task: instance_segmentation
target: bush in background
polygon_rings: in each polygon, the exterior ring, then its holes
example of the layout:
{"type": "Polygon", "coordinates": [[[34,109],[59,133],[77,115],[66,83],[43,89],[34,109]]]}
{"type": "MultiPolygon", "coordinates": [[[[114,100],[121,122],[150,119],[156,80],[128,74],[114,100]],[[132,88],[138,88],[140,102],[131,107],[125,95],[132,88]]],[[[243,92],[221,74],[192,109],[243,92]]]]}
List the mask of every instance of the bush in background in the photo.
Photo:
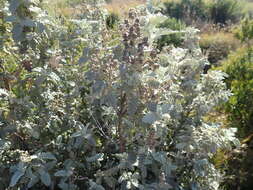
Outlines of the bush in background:
{"type": "Polygon", "coordinates": [[[118,14],[117,14],[113,12],[109,14],[106,19],[106,25],[108,29],[114,29],[117,25],[120,19],[118,14]]]}
{"type": "Polygon", "coordinates": [[[220,61],[224,60],[229,54],[232,51],[236,50],[240,45],[240,41],[236,39],[232,33],[225,32],[221,31],[216,31],[218,32],[204,33],[202,34],[200,40],[200,46],[202,50],[205,54],[207,54],[209,62],[212,64],[218,65],[220,61]]]}
{"type": "Polygon", "coordinates": [[[252,124],[253,126],[253,53],[252,48],[241,48],[236,52],[229,56],[229,57],[222,65],[222,70],[228,74],[226,81],[228,86],[231,90],[233,94],[229,101],[226,105],[226,110],[229,116],[229,119],[233,127],[237,127],[239,131],[238,135],[241,137],[245,137],[253,131],[252,124]]]}
{"type": "Polygon", "coordinates": [[[235,33],[235,37],[239,39],[240,41],[246,43],[249,47],[250,45],[251,40],[252,42],[253,36],[253,20],[249,19],[250,18],[245,18],[241,23],[239,26],[239,27],[236,28],[234,32],[235,33]]]}
{"type": "Polygon", "coordinates": [[[228,22],[238,22],[240,19],[242,15],[242,10],[239,4],[239,1],[235,0],[214,0],[210,5],[210,18],[214,23],[218,23],[225,24],[228,22]]]}
{"type": "MultiPolygon", "coordinates": [[[[226,175],[223,182],[222,183],[221,187],[225,190],[235,190],[239,189],[246,190],[252,190],[253,188],[253,167],[252,163],[253,151],[253,135],[252,133],[249,137],[242,141],[242,145],[240,148],[236,148],[232,153],[227,154],[226,161],[226,163],[221,166],[225,169],[226,175]]],[[[223,162],[224,163],[224,159],[223,162]]]]}
{"type": "Polygon", "coordinates": [[[235,36],[242,42],[246,43],[246,47],[240,49],[229,57],[222,65],[223,71],[227,73],[228,77],[226,80],[227,85],[232,91],[234,93],[226,107],[232,126],[236,126],[239,130],[240,137],[245,137],[253,131],[252,124],[253,126],[253,98],[252,100],[253,94],[253,48],[250,44],[250,42],[253,38],[253,24],[252,20],[244,19],[241,24],[235,31],[235,36]]]}
{"type": "Polygon", "coordinates": [[[226,103],[222,109],[226,112],[228,121],[227,126],[230,127],[234,127],[238,128],[238,137],[241,137],[242,147],[235,149],[232,153],[221,152],[221,156],[216,164],[218,163],[222,164],[218,167],[223,169],[226,175],[222,184],[222,187],[227,190],[236,189],[251,190],[253,186],[252,179],[252,173],[253,169],[252,164],[253,148],[253,130],[252,126],[253,122],[253,111],[252,106],[253,98],[253,50],[250,44],[252,37],[252,23],[249,19],[245,19],[234,31],[236,37],[243,43],[247,44],[232,54],[230,54],[227,60],[223,62],[221,67],[228,75],[225,81],[227,85],[231,90],[233,94],[228,103],[226,103]]]}
{"type": "Polygon", "coordinates": [[[169,1],[164,3],[164,6],[163,13],[168,16],[186,22],[186,24],[191,24],[192,21],[200,19],[201,20],[206,20],[208,17],[207,9],[206,5],[203,0],[180,0],[178,1],[169,1]]]}
{"type": "Polygon", "coordinates": [[[224,129],[216,122],[205,122],[203,119],[214,107],[227,100],[230,95],[223,81],[224,73],[215,70],[203,75],[203,68],[208,62],[201,52],[197,43],[196,30],[191,28],[185,30],[185,48],[165,48],[158,53],[153,42],[163,34],[168,34],[168,30],[157,27],[168,18],[159,14],[152,14],[152,4],[138,11],[132,10],[120,28],[121,38],[111,39],[111,31],[106,30],[106,15],[93,0],[93,6],[83,6],[85,14],[81,17],[57,24],[54,18],[50,18],[40,7],[37,0],[26,1],[12,0],[9,9],[5,9],[8,14],[17,17],[7,17],[14,30],[7,32],[13,36],[12,41],[16,51],[8,53],[23,58],[15,63],[14,72],[7,73],[5,77],[11,80],[9,89],[1,82],[0,91],[0,189],[17,190],[21,189],[42,190],[50,189],[73,190],[137,189],[144,190],[155,189],[164,190],[173,189],[218,190],[221,176],[210,160],[220,148],[231,149],[233,145],[238,145],[234,129],[224,129]],[[80,46],[84,49],[81,57],[78,61],[76,57],[80,52],[80,46]],[[57,41],[48,47],[50,39],[57,41]],[[71,23],[68,28],[63,23],[71,23]]]}
{"type": "Polygon", "coordinates": [[[238,1],[236,0],[217,0],[213,1],[205,0],[181,0],[177,1],[172,1],[164,2],[164,6],[163,13],[170,16],[171,17],[182,20],[187,24],[192,24],[193,21],[203,21],[223,24],[227,24],[229,22],[238,22],[242,15],[243,15],[243,11],[238,1]]]}
{"type": "MultiPolygon", "coordinates": [[[[167,45],[173,45],[176,47],[178,47],[182,45],[184,34],[179,32],[177,33],[170,34],[168,35],[164,35],[157,40],[157,48],[161,50],[162,48],[163,47],[167,45]]],[[[186,28],[185,24],[179,20],[178,20],[174,18],[169,18],[158,27],[165,28],[167,28],[171,30],[180,31],[186,28]]]]}

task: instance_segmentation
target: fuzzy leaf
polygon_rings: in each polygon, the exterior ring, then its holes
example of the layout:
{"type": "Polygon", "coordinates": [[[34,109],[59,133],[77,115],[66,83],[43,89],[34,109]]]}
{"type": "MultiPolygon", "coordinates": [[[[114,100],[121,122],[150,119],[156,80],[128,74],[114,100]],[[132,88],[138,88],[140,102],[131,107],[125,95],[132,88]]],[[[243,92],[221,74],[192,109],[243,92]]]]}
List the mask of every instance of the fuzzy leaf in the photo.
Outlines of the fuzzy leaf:
{"type": "Polygon", "coordinates": [[[50,186],[51,182],[51,178],[48,172],[44,171],[45,170],[41,170],[39,171],[40,177],[40,179],[43,184],[47,186],[50,186]]]}
{"type": "Polygon", "coordinates": [[[11,0],[9,9],[10,9],[11,12],[15,12],[16,10],[20,5],[22,1],[15,0],[11,0]]]}
{"type": "Polygon", "coordinates": [[[147,113],[143,118],[142,121],[145,123],[152,124],[159,119],[156,113],[152,112],[147,113]]]}
{"type": "Polygon", "coordinates": [[[22,176],[23,176],[25,172],[23,171],[19,171],[19,170],[15,172],[11,179],[10,185],[8,186],[13,187],[14,187],[22,176]]]}
{"type": "Polygon", "coordinates": [[[104,160],[103,159],[104,154],[100,153],[101,154],[97,154],[93,156],[86,159],[88,163],[89,162],[92,162],[104,160]]]}
{"type": "Polygon", "coordinates": [[[72,175],[74,173],[72,171],[61,170],[57,171],[54,175],[54,176],[61,177],[68,177],[72,175]]]}
{"type": "Polygon", "coordinates": [[[106,190],[102,187],[104,186],[99,185],[94,182],[90,180],[89,183],[90,187],[89,190],[106,190]]]}
{"type": "Polygon", "coordinates": [[[38,158],[45,160],[56,160],[56,158],[52,153],[48,152],[43,152],[38,154],[38,158]]]}
{"type": "Polygon", "coordinates": [[[29,187],[27,188],[30,188],[34,186],[35,184],[39,182],[39,180],[38,176],[36,176],[34,175],[30,180],[27,186],[29,187]]]}

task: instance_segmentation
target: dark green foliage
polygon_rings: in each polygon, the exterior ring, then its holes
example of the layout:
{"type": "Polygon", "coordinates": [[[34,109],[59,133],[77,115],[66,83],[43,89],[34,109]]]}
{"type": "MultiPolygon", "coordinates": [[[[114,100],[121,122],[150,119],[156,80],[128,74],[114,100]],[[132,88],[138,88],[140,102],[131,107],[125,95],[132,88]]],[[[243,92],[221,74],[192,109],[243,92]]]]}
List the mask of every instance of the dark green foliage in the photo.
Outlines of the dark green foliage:
{"type": "Polygon", "coordinates": [[[237,0],[215,0],[210,3],[208,2],[210,1],[200,0],[182,0],[178,1],[173,1],[163,3],[165,7],[162,13],[166,14],[171,17],[185,21],[187,24],[191,24],[194,20],[195,22],[199,20],[204,21],[211,21],[215,23],[218,23],[225,24],[230,21],[233,22],[237,22],[242,14],[243,14],[240,8],[240,6],[237,0]]]}
{"type": "Polygon", "coordinates": [[[229,76],[226,81],[228,86],[232,91],[234,93],[226,107],[228,112],[230,116],[231,124],[239,128],[240,136],[244,138],[248,134],[253,131],[252,124],[253,126],[253,98],[252,100],[253,94],[253,47],[250,46],[250,41],[253,37],[253,20],[245,19],[237,30],[235,36],[242,42],[246,42],[247,46],[239,50],[235,53],[229,57],[229,58],[224,64],[223,69],[229,76]]]}
{"type": "Polygon", "coordinates": [[[249,19],[250,18],[245,18],[242,22],[240,26],[240,28],[239,26],[235,32],[235,36],[242,42],[246,42],[249,46],[250,39],[251,41],[253,38],[253,20],[249,19]]]}
{"type": "Polygon", "coordinates": [[[214,23],[218,23],[225,24],[229,21],[234,22],[239,21],[239,19],[242,14],[239,4],[237,0],[217,0],[212,3],[211,4],[210,9],[210,13],[211,19],[214,23]]]}
{"type": "Polygon", "coordinates": [[[184,14],[184,10],[182,8],[181,4],[173,2],[165,2],[164,5],[165,5],[165,9],[163,13],[170,16],[171,17],[173,17],[177,19],[182,19],[184,14]]]}
{"type": "Polygon", "coordinates": [[[233,95],[230,99],[226,106],[226,110],[229,115],[229,118],[233,127],[237,127],[239,129],[239,133],[238,133],[240,137],[245,137],[248,133],[253,131],[253,84],[253,48],[246,49],[248,48],[244,48],[239,50],[228,58],[228,60],[224,63],[223,68],[224,72],[228,73],[228,77],[226,80],[227,85],[232,91],[233,95]]]}
{"type": "Polygon", "coordinates": [[[111,3],[113,1],[111,0],[105,0],[106,3],[111,3]]]}
{"type": "Polygon", "coordinates": [[[3,40],[4,42],[3,35],[5,34],[6,30],[6,25],[4,21],[4,13],[1,9],[3,7],[3,3],[1,0],[0,3],[0,47],[3,46],[3,40]]]}
{"type": "Polygon", "coordinates": [[[111,13],[107,16],[106,21],[106,25],[108,29],[112,29],[115,28],[119,21],[119,15],[115,13],[111,13]]]}
{"type": "Polygon", "coordinates": [[[253,149],[253,126],[252,128],[253,122],[253,47],[250,46],[250,41],[252,38],[253,27],[252,29],[252,21],[246,18],[237,29],[234,35],[242,42],[247,43],[247,46],[236,51],[236,52],[229,56],[228,60],[224,62],[222,67],[224,72],[228,74],[226,81],[227,85],[231,90],[233,94],[228,103],[225,104],[224,108],[228,114],[229,124],[232,127],[238,127],[238,135],[242,140],[243,145],[227,157],[222,167],[225,168],[226,176],[222,184],[222,187],[227,190],[241,189],[246,190],[251,190],[253,187],[253,183],[252,181],[253,177],[252,173],[253,169],[252,165],[253,149]]]}
{"type": "Polygon", "coordinates": [[[253,188],[253,167],[252,163],[253,153],[253,134],[252,134],[242,141],[242,145],[241,147],[236,149],[228,155],[227,154],[226,162],[221,167],[225,168],[226,176],[223,181],[221,185],[224,189],[225,190],[235,190],[239,189],[246,190],[252,190],[253,188]]]}
{"type": "Polygon", "coordinates": [[[163,12],[163,13],[171,17],[182,20],[186,21],[190,19],[190,20],[199,19],[203,20],[207,19],[207,9],[205,4],[203,0],[182,0],[178,1],[164,2],[165,8],[163,12]]]}
{"type": "MultiPolygon", "coordinates": [[[[173,45],[176,47],[180,47],[178,46],[182,45],[184,34],[180,32],[176,33],[170,34],[169,35],[165,35],[161,37],[157,40],[157,48],[161,50],[162,48],[163,47],[167,45],[173,45]]],[[[162,28],[167,28],[171,30],[179,31],[185,29],[185,27],[186,27],[184,23],[174,18],[170,18],[168,19],[159,26],[162,28]]]]}

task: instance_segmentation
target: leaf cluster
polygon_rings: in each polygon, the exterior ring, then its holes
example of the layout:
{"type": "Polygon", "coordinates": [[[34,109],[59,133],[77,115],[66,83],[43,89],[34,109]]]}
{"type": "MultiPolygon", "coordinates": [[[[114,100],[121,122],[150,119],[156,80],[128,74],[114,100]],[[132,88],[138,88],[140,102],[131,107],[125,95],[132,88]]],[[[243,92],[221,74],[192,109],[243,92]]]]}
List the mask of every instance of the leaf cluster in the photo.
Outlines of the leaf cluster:
{"type": "Polygon", "coordinates": [[[221,128],[219,124],[205,122],[203,118],[216,106],[229,99],[230,94],[223,81],[225,74],[219,71],[211,71],[204,75],[203,70],[208,62],[199,49],[196,29],[190,28],[183,31],[185,38],[184,48],[164,47],[160,52],[156,47],[156,42],[161,36],[176,33],[175,31],[159,27],[168,17],[155,13],[152,1],[148,1],[148,6],[130,10],[128,17],[122,22],[119,28],[120,38],[111,40],[111,33],[106,30],[106,14],[96,1],[86,4],[84,13],[71,20],[58,20],[48,15],[40,7],[40,1],[25,1],[13,0],[9,2],[9,8],[5,9],[9,23],[14,30],[7,32],[12,34],[11,44],[15,51],[10,51],[9,55],[16,56],[17,62],[12,63],[13,67],[7,67],[8,59],[4,59],[3,73],[6,82],[0,83],[0,174],[0,188],[13,190],[22,189],[59,189],[63,190],[94,189],[157,189],[162,190],[177,189],[218,190],[221,179],[221,175],[211,162],[212,157],[220,149],[230,149],[239,142],[235,137],[235,130],[221,128]]]}

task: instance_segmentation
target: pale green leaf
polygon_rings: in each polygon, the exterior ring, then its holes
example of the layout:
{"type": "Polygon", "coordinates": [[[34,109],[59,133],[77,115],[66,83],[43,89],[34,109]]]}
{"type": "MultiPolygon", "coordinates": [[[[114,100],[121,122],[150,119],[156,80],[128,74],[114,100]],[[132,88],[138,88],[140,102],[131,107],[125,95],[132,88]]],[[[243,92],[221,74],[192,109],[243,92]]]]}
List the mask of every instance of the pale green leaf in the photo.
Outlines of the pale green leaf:
{"type": "Polygon", "coordinates": [[[143,118],[142,121],[145,123],[152,124],[159,119],[159,118],[156,113],[152,112],[147,113],[143,118]]]}
{"type": "Polygon", "coordinates": [[[49,174],[49,173],[44,170],[40,170],[39,172],[40,176],[40,179],[43,184],[47,186],[50,186],[51,182],[51,178],[49,174]]]}
{"type": "Polygon", "coordinates": [[[104,160],[103,159],[104,154],[102,153],[98,154],[97,154],[93,156],[86,159],[88,163],[89,162],[92,162],[104,160]]]}
{"type": "Polygon", "coordinates": [[[54,175],[54,176],[61,177],[68,177],[72,175],[73,173],[73,172],[69,170],[69,171],[64,170],[61,170],[57,171],[54,175]]]}
{"type": "Polygon", "coordinates": [[[11,179],[10,185],[8,186],[13,187],[14,187],[22,176],[23,176],[25,172],[23,171],[19,171],[19,170],[15,172],[11,179]]]}
{"type": "Polygon", "coordinates": [[[56,158],[52,153],[48,152],[42,152],[38,154],[38,158],[40,159],[47,160],[56,160],[56,158]]]}

